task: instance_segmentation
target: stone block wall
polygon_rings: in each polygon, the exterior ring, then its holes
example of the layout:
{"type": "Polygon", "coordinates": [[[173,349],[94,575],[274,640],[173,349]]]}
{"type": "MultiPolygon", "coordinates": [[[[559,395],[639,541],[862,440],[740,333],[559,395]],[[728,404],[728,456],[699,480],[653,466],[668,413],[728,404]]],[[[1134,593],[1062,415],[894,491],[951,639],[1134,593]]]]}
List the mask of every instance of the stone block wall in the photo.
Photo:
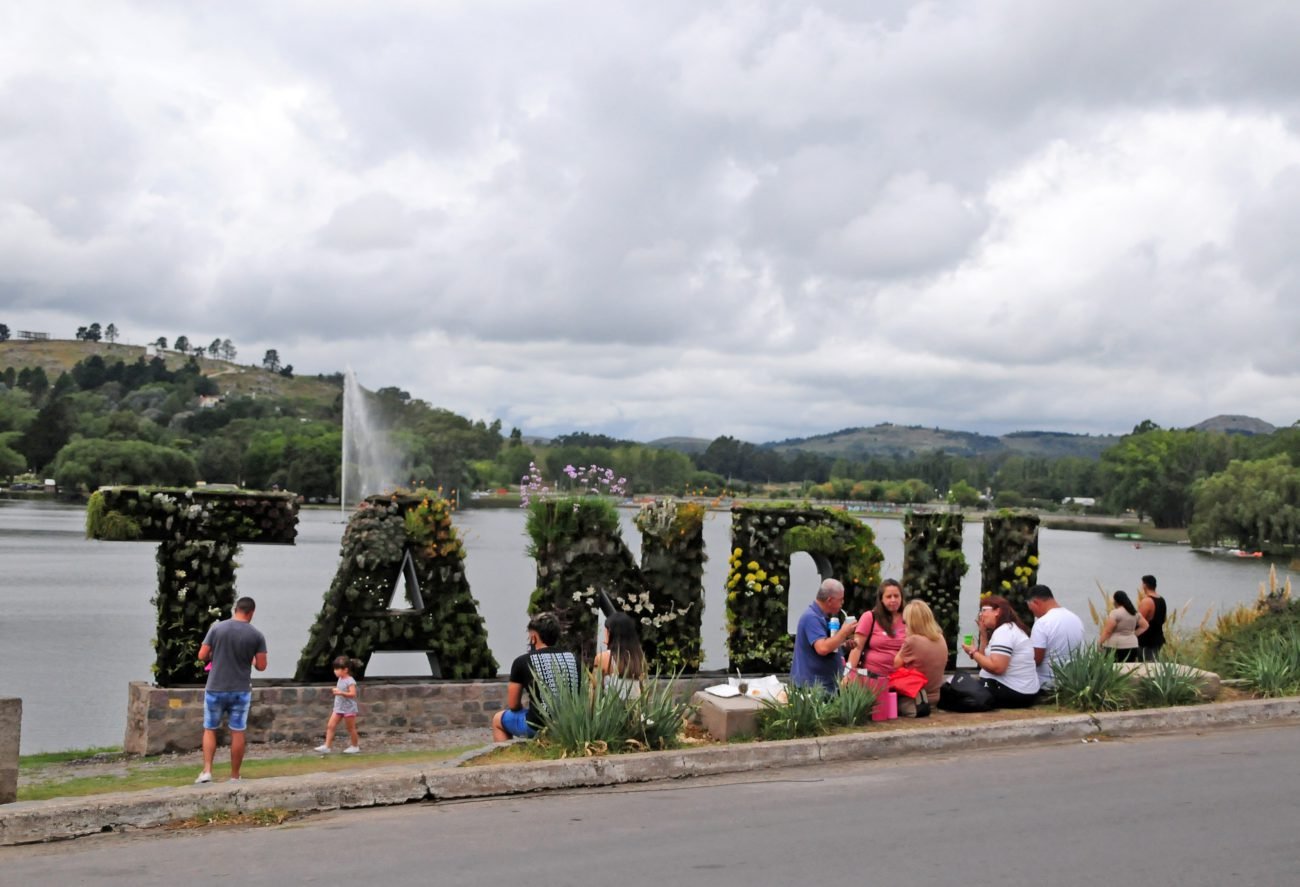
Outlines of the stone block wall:
{"type": "MultiPolygon", "coordinates": [[[[492,715],[505,707],[507,681],[407,681],[387,683],[365,681],[361,686],[361,714],[358,726],[363,737],[407,733],[428,733],[451,728],[490,727],[492,715]]],[[[152,755],[172,751],[188,751],[201,748],[204,692],[202,687],[160,688],[146,682],[132,682],[129,687],[128,712],[124,748],[130,754],[152,755]]],[[[247,733],[248,742],[299,742],[313,746],[321,741],[332,706],[332,684],[293,684],[255,680],[247,733]]],[[[226,742],[226,731],[220,731],[220,741],[226,742]]]]}
{"type": "Polygon", "coordinates": [[[22,705],[21,699],[12,697],[0,697],[0,804],[14,802],[17,798],[17,793],[22,705]]]}

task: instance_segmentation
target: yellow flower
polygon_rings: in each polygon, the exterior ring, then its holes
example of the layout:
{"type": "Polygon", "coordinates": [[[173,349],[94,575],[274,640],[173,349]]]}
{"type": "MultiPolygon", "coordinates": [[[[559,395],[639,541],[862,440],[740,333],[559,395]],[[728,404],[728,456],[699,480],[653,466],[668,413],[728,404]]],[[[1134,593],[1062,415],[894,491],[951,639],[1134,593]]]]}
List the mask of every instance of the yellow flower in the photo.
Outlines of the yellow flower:
{"type": "Polygon", "coordinates": [[[759,569],[760,566],[757,561],[750,561],[746,566],[747,569],[751,571],[755,571],[759,569]]]}

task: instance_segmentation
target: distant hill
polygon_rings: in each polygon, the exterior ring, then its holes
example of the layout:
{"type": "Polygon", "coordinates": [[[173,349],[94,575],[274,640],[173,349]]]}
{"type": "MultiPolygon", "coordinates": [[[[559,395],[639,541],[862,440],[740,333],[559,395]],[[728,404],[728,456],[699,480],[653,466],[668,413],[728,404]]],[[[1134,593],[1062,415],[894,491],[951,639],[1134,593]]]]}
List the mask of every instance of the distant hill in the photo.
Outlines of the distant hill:
{"type": "MultiPolygon", "coordinates": [[[[222,395],[249,395],[254,397],[297,398],[329,407],[340,394],[340,386],[313,376],[288,378],[261,368],[218,359],[196,358],[203,374],[216,382],[222,395]]],[[[120,360],[129,364],[153,351],[144,346],[73,340],[50,339],[38,341],[0,341],[0,370],[11,366],[17,369],[42,367],[52,384],[62,372],[69,371],[81,360],[97,354],[110,364],[120,360]]],[[[190,357],[180,352],[165,350],[157,353],[172,371],[188,363],[190,357]]]]}
{"type": "Polygon", "coordinates": [[[1277,430],[1272,424],[1253,417],[1238,415],[1219,415],[1192,426],[1190,430],[1205,431],[1212,431],[1252,436],[1257,435],[1268,435],[1277,430]]]}
{"type": "Polygon", "coordinates": [[[1044,431],[1016,432],[998,437],[976,433],[917,426],[904,426],[891,423],[882,423],[868,428],[850,428],[802,439],[790,439],[766,445],[781,452],[803,451],[825,455],[861,458],[898,456],[907,457],[926,452],[941,451],[964,457],[988,455],[1009,451],[1020,455],[1049,457],[1078,456],[1093,458],[1118,441],[1119,437],[1111,435],[1083,435],[1044,431]]]}
{"type": "Polygon", "coordinates": [[[701,453],[705,451],[712,441],[704,438],[686,437],[666,437],[647,442],[647,446],[680,452],[690,455],[701,453]]]}

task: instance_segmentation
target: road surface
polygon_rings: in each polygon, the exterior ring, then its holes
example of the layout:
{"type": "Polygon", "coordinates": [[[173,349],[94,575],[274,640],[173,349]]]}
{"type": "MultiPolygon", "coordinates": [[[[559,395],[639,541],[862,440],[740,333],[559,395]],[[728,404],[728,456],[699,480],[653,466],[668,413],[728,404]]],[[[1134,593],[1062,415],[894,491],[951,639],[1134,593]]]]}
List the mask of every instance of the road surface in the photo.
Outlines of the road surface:
{"type": "Polygon", "coordinates": [[[592,885],[626,887],[677,885],[986,885],[1043,887],[1117,885],[1288,885],[1300,884],[1300,726],[1275,726],[1130,740],[1059,744],[755,773],[743,776],[495,800],[343,812],[316,816],[276,827],[107,835],[67,843],[0,850],[5,885],[299,885],[592,885]]]}

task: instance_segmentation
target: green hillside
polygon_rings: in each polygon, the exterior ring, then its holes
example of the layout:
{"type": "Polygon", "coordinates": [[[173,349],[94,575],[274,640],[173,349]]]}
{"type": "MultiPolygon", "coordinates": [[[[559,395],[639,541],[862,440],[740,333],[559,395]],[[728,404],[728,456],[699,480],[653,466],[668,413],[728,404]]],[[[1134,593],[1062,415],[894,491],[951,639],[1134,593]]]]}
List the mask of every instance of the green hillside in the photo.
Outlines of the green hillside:
{"type": "MultiPolygon", "coordinates": [[[[0,342],[0,370],[11,366],[17,370],[41,368],[52,382],[62,373],[71,371],[78,362],[97,354],[107,363],[122,361],[129,364],[141,358],[149,361],[155,354],[163,359],[169,370],[176,371],[187,365],[192,358],[188,355],[169,350],[158,351],[142,346],[88,341],[51,339],[42,341],[23,342],[12,340],[0,342]]],[[[338,385],[312,377],[286,377],[262,368],[214,358],[198,357],[196,361],[202,374],[216,383],[222,396],[243,396],[283,398],[301,401],[304,407],[317,406],[324,409],[330,408],[339,394],[338,385]]]]}

